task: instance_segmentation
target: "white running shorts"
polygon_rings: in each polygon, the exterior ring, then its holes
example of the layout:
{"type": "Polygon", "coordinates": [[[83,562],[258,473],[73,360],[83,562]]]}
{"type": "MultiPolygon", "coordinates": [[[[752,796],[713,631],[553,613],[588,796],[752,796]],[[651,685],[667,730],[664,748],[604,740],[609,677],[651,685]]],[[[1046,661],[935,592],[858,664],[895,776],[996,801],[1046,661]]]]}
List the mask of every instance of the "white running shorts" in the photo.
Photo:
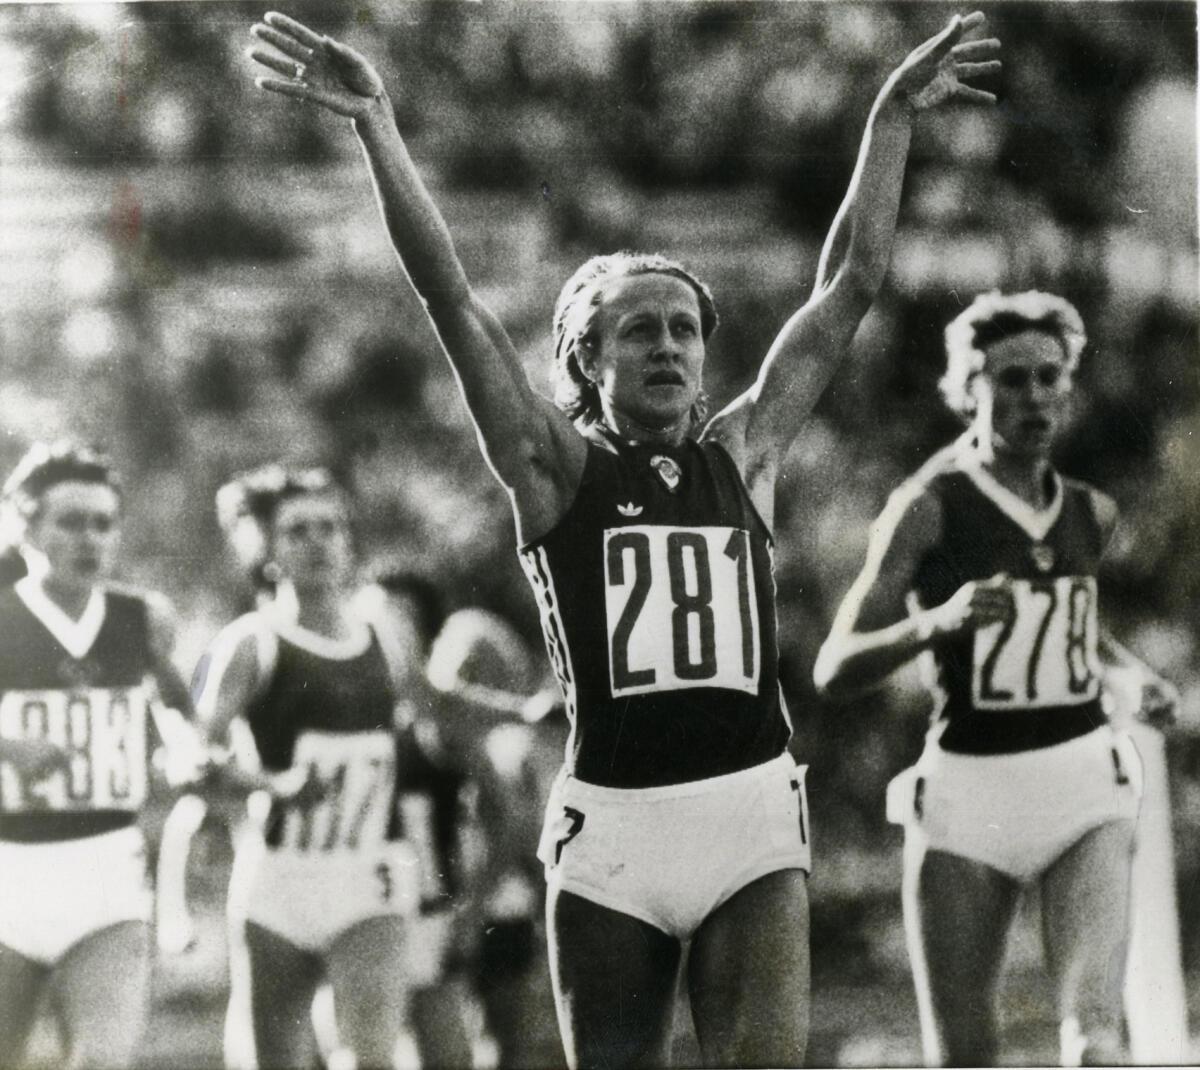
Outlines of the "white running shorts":
{"type": "Polygon", "coordinates": [[[925,838],[925,850],[938,850],[980,862],[1025,883],[1036,878],[1091,829],[1113,821],[1136,820],[1142,792],[1143,766],[1131,737],[1106,725],[1085,735],[1054,746],[1002,755],[967,755],[943,751],[932,734],[918,763],[895,777],[888,788],[888,819],[925,838]]]}
{"type": "Polygon", "coordinates": [[[129,827],[78,839],[40,843],[0,842],[0,944],[35,962],[51,966],[81,940],[115,924],[129,921],[150,922],[154,902],[147,874],[143,835],[138,827],[129,827]]]}
{"type": "Polygon", "coordinates": [[[812,870],[805,782],[806,769],[786,753],[757,767],[714,778],[647,789],[615,789],[586,784],[563,771],[554,783],[538,854],[551,889],[565,890],[607,908],[636,917],[681,940],[691,935],[710,913],[751,882],[772,872],[788,869],[812,870]]]}
{"type": "Polygon", "coordinates": [[[248,835],[236,855],[229,889],[229,921],[235,925],[250,921],[280,936],[300,949],[322,953],[344,932],[371,917],[417,914],[420,901],[420,867],[415,849],[404,841],[389,842],[370,850],[300,853],[268,849],[260,841],[248,835]]]}

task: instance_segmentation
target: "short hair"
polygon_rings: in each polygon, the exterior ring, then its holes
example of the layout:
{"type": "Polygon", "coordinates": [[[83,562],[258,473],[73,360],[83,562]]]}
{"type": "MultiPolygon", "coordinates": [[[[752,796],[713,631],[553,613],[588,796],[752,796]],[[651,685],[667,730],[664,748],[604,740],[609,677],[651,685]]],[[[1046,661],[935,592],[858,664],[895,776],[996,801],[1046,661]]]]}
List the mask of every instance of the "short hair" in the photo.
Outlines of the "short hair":
{"type": "Polygon", "coordinates": [[[30,447],[4,483],[0,496],[13,507],[21,518],[28,520],[35,515],[45,492],[52,486],[66,482],[92,483],[109,487],[120,501],[123,495],[120,481],[107,455],[98,448],[70,440],[59,440],[52,443],[38,442],[30,447]]]}
{"type": "Polygon", "coordinates": [[[242,565],[253,575],[259,573],[268,556],[272,525],[282,503],[298,496],[328,492],[345,495],[345,489],[327,468],[287,469],[275,462],[238,475],[219,488],[216,495],[216,507],[218,524],[242,565]]]}
{"type": "Polygon", "coordinates": [[[414,618],[422,645],[422,653],[427,656],[446,619],[447,612],[442,592],[434,582],[426,576],[390,561],[386,561],[373,566],[368,572],[367,579],[389,595],[406,598],[412,602],[414,609],[414,618]]]}
{"type": "Polygon", "coordinates": [[[1003,339],[1028,330],[1041,331],[1058,341],[1066,357],[1068,374],[1075,371],[1086,343],[1086,332],[1081,318],[1074,306],[1061,297],[1038,291],[1007,295],[994,291],[978,295],[969,306],[947,325],[945,330],[946,370],[938,385],[948,408],[966,418],[975,412],[974,382],[985,366],[985,348],[1003,339]]]}
{"type": "MultiPolygon", "coordinates": [[[[663,274],[679,279],[691,287],[696,294],[701,314],[701,336],[706,342],[718,325],[717,311],[709,288],[682,265],[657,253],[646,254],[622,251],[612,254],[594,256],[577,269],[561,290],[555,306],[553,324],[555,347],[552,371],[555,404],[574,421],[584,424],[598,422],[602,415],[598,389],[583,373],[578,356],[579,349],[595,342],[595,316],[601,302],[601,285],[609,279],[646,274],[663,274]]],[[[704,418],[704,403],[698,400],[693,412],[694,421],[704,418]]]]}

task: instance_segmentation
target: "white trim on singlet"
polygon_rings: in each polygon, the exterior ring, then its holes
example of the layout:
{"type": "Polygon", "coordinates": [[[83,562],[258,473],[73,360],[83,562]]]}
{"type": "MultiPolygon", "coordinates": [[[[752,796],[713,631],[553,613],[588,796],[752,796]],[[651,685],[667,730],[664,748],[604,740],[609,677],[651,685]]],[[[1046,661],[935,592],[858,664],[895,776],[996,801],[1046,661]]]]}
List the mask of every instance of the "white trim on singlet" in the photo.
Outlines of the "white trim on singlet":
{"type": "Polygon", "coordinates": [[[208,659],[200,694],[196,697],[197,711],[202,719],[211,711],[210,703],[214,702],[219,693],[223,677],[241,643],[248,637],[253,639],[258,673],[258,689],[264,688],[273,672],[277,656],[277,636],[261,612],[254,611],[236,619],[220,631],[208,649],[208,659]]]}
{"type": "Polygon", "coordinates": [[[371,642],[371,628],[364,620],[351,619],[351,633],[343,638],[337,639],[319,634],[290,621],[276,620],[271,623],[279,637],[311,653],[330,660],[348,661],[361,656],[369,649],[371,642]]]}
{"type": "Polygon", "coordinates": [[[576,680],[559,601],[547,553],[543,546],[534,546],[521,552],[520,561],[533,589],[541,620],[543,635],[550,661],[563,693],[570,729],[566,750],[568,756],[573,752],[576,727],[576,680]]]}
{"type": "Polygon", "coordinates": [[[961,469],[981,492],[1036,542],[1044,539],[1060,516],[1064,498],[1062,483],[1057,473],[1051,472],[1053,484],[1053,498],[1045,509],[1038,510],[1002,485],[988,470],[978,463],[961,463],[961,469]]]}
{"type": "Polygon", "coordinates": [[[72,620],[45,592],[41,585],[33,577],[27,576],[14,583],[14,591],[33,615],[68,652],[75,659],[83,659],[91,649],[105,620],[107,603],[104,591],[98,588],[93,588],[86,607],[78,620],[72,620]]]}

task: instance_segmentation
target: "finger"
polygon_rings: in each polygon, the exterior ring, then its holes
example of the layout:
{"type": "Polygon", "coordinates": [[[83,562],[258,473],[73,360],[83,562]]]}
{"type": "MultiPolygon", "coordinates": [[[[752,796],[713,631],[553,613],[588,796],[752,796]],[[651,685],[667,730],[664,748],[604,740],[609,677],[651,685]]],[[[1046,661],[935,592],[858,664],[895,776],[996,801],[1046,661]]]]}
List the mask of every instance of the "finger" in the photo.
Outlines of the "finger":
{"type": "Polygon", "coordinates": [[[996,104],[997,96],[992,93],[960,84],[955,87],[955,97],[971,103],[986,104],[996,104]]]}
{"type": "Polygon", "coordinates": [[[270,27],[262,24],[255,24],[251,29],[251,34],[271,45],[286,55],[302,62],[309,62],[313,58],[314,50],[302,44],[293,38],[270,27]]]}
{"type": "Polygon", "coordinates": [[[959,41],[963,32],[963,22],[960,16],[955,15],[943,31],[929,42],[927,55],[940,59],[944,55],[959,41]]]}
{"type": "Polygon", "coordinates": [[[285,59],[259,48],[248,49],[248,56],[256,62],[270,69],[287,77],[298,79],[303,72],[303,65],[290,59],[285,59]]]}
{"type": "Polygon", "coordinates": [[[255,79],[256,86],[267,91],[304,100],[314,100],[314,92],[311,86],[306,83],[290,80],[283,80],[265,77],[260,77],[255,79]]]}
{"type": "Polygon", "coordinates": [[[366,59],[354,49],[347,45],[330,37],[325,37],[322,41],[322,46],[339,60],[351,64],[366,64],[366,59]]]}
{"type": "Polygon", "coordinates": [[[318,47],[322,40],[322,36],[316,33],[300,22],[281,13],[272,11],[267,13],[264,17],[264,22],[289,34],[308,47],[314,49],[318,47]]]}
{"type": "Polygon", "coordinates": [[[324,47],[341,71],[357,71],[372,72],[371,62],[367,60],[366,56],[340,41],[336,41],[331,37],[326,37],[324,41],[324,47]]]}
{"type": "Polygon", "coordinates": [[[983,62],[959,63],[955,64],[955,74],[959,79],[980,77],[998,73],[1002,68],[1002,63],[998,60],[983,62]]]}
{"type": "Polygon", "coordinates": [[[999,52],[1001,48],[1001,42],[995,37],[981,40],[965,42],[961,42],[953,47],[951,51],[956,60],[972,60],[989,58],[999,52]]]}
{"type": "Polygon", "coordinates": [[[962,29],[963,33],[968,32],[983,24],[986,20],[985,15],[979,11],[975,11],[964,17],[961,22],[962,29]]]}

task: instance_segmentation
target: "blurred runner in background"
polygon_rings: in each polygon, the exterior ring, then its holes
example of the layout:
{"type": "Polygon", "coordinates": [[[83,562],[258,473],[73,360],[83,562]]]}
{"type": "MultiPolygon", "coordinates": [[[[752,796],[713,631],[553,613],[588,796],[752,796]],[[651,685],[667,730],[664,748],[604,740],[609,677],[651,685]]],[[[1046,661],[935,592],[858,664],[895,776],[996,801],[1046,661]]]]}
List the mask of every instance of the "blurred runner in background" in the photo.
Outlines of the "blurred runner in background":
{"type": "Polygon", "coordinates": [[[548,926],[561,1033],[570,1066],[667,1065],[676,982],[686,941],[694,1020],[706,1065],[801,1065],[807,1038],[809,969],[806,873],[810,867],[802,774],[786,749],[791,727],[779,697],[771,533],[777,471],[786,451],[844,355],[886,272],[913,121],[920,111],[955,100],[994,101],[960,79],[996,71],[998,41],[959,42],[984,16],[960,17],[905,59],[876,98],[851,186],[822,252],[812,299],[783,326],[753,387],[705,424],[700,372],[717,316],[708,289],[681,266],[658,256],[620,255],[590,259],[563,288],[555,314],[557,405],[535,394],[506,330],[472,291],[447,230],[409,157],[379,74],[353,50],[274,12],[252,31],[266,45],[251,56],[277,75],[258,84],[351,118],[365,149],[393,245],[453,364],[488,461],[512,500],[523,563],[539,601],[548,646],[565,693],[574,731],[539,851],[549,881],[548,926]]]}
{"type": "Polygon", "coordinates": [[[429,682],[443,696],[441,730],[446,752],[469,769],[469,797],[479,840],[472,901],[473,929],[467,934],[468,968],[501,1069],[529,1065],[531,1012],[537,1014],[540,978],[530,974],[539,957],[538,928],[544,905],[544,886],[536,853],[546,801],[561,762],[568,730],[559,692],[510,623],[496,614],[472,608],[452,613],[438,635],[429,659],[429,682]]]}
{"type": "Polygon", "coordinates": [[[200,751],[181,712],[190,711],[187,690],[170,659],[174,638],[173,612],[161,596],[112,584],[122,515],[122,489],[107,458],[78,444],[32,446],[4,485],[4,503],[23,524],[23,553],[29,573],[0,591],[0,916],[0,1066],[17,1066],[44,993],[61,1027],[64,1066],[117,1067],[130,1065],[147,1011],[150,975],[152,896],[148,880],[145,837],[137,822],[158,779],[152,772],[156,739],[200,751]]]}
{"type": "Polygon", "coordinates": [[[814,669],[818,687],[833,696],[849,696],[876,685],[901,664],[922,655],[936,705],[924,756],[889,787],[889,818],[907,825],[905,907],[927,1061],[952,1065],[994,1065],[998,1057],[995,997],[1007,936],[1022,885],[1039,886],[1046,957],[1058,991],[1063,1065],[1113,1065],[1128,1061],[1122,1045],[1120,1009],[1129,915],[1130,864],[1143,768],[1130,738],[1109,725],[1101,702],[1106,662],[1135,669],[1145,684],[1138,699],[1145,717],[1170,715],[1172,689],[1099,629],[1096,574],[1118,518],[1114,501],[1091,486],[1058,474],[1050,457],[1055,438],[1065,427],[1086,333],[1076,309],[1058,296],[982,294],[946,330],[947,368],[940,385],[947,405],[971,426],[895,492],[876,523],[865,567],[846,597],[814,669]]]}
{"type": "Polygon", "coordinates": [[[421,843],[430,842],[428,805],[405,806],[408,784],[423,782],[424,765],[411,723],[404,722],[391,660],[376,630],[350,602],[356,587],[350,498],[325,469],[291,472],[272,465],[232,481],[217,495],[220,519],[231,540],[259,535],[275,596],[225,629],[214,641],[200,685],[197,706],[211,744],[232,749],[236,760],[225,768],[230,782],[265,803],[259,824],[238,838],[230,885],[231,997],[227,1049],[231,1063],[257,1058],[260,1067],[320,1065],[311,1012],[314,994],[325,979],[332,987],[342,1061],[365,1069],[415,1062],[406,1023],[408,992],[406,957],[412,919],[419,909],[422,889],[421,843]]]}

